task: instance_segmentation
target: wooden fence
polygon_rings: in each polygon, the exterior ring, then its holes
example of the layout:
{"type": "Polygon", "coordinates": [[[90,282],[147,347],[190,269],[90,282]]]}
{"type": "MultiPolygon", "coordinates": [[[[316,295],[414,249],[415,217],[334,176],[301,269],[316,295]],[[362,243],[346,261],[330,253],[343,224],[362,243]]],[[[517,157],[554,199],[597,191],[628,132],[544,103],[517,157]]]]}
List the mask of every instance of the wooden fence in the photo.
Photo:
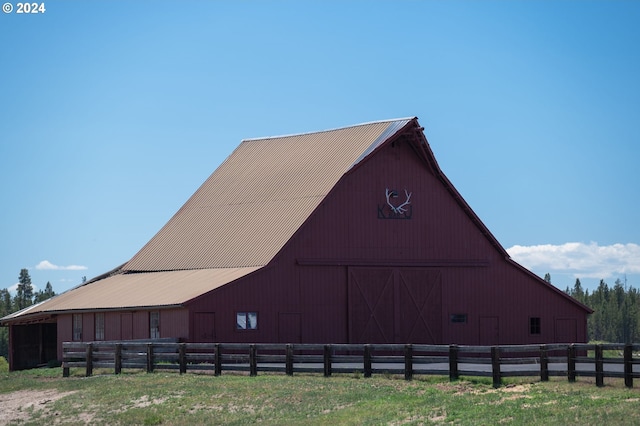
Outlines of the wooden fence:
{"type": "Polygon", "coordinates": [[[579,376],[595,377],[597,386],[603,386],[605,377],[622,378],[627,387],[633,387],[633,379],[640,377],[640,360],[636,353],[640,351],[640,344],[564,344],[489,346],[366,344],[266,344],[147,342],[124,341],[120,342],[63,342],[63,376],[68,378],[71,368],[84,368],[89,377],[95,368],[108,368],[119,374],[124,369],[141,369],[150,372],[158,370],[178,370],[181,374],[190,371],[211,371],[218,376],[224,371],[243,371],[254,377],[260,371],[282,372],[288,375],[303,372],[318,372],[330,377],[332,373],[359,373],[366,377],[376,374],[403,374],[406,380],[411,380],[414,375],[448,375],[451,380],[456,380],[461,376],[492,376],[494,387],[499,387],[503,377],[522,376],[539,376],[541,381],[547,381],[550,376],[566,376],[571,383],[579,376]],[[613,353],[617,356],[604,357],[605,350],[609,354],[613,353]]]}

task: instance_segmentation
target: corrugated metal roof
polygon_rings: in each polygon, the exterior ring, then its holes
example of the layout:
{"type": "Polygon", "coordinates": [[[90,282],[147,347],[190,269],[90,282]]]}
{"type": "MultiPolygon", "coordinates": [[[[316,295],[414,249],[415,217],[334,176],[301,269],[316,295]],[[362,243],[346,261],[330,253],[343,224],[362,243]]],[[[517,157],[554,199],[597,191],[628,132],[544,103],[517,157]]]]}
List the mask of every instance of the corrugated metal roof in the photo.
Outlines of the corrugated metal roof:
{"type": "Polygon", "coordinates": [[[332,130],[294,135],[244,140],[155,236],[126,264],[111,273],[42,303],[5,317],[3,321],[50,312],[178,305],[250,273],[269,263],[346,172],[416,118],[408,118],[368,123],[332,130]]]}
{"type": "Polygon", "coordinates": [[[414,119],[401,119],[369,123],[340,129],[297,135],[245,140],[237,148],[206,181],[175,215],[122,269],[130,271],[150,271],[255,266],[264,266],[272,259],[339,180],[351,167],[414,119]]]}
{"type": "Polygon", "coordinates": [[[54,313],[63,311],[111,309],[154,306],[172,306],[181,304],[198,296],[255,271],[256,267],[247,268],[225,268],[198,270],[119,274],[85,285],[3,318],[3,322],[26,314],[32,315],[44,312],[54,313]]]}

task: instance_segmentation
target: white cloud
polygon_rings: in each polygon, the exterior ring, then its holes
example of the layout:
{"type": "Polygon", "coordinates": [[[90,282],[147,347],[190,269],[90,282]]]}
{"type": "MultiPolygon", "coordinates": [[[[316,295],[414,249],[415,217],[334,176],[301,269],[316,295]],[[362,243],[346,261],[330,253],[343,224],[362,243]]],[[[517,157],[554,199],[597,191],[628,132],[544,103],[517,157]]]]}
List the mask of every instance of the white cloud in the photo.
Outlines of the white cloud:
{"type": "MultiPolygon", "coordinates": [[[[18,287],[20,283],[16,283],[13,285],[8,287],[7,289],[12,296],[16,294],[17,290],[18,287]]],[[[32,286],[33,292],[39,291],[39,290],[38,286],[32,283],[32,286]]]]}
{"type": "Polygon", "coordinates": [[[516,245],[506,250],[513,260],[532,270],[548,272],[560,272],[569,273],[578,278],[590,278],[603,279],[622,274],[640,274],[640,245],[632,243],[601,246],[594,242],[588,244],[573,242],[557,245],[547,245],[524,246],[516,245]]]}
{"type": "Polygon", "coordinates": [[[85,266],[75,265],[64,266],[60,266],[53,264],[47,260],[43,260],[34,267],[38,270],[84,270],[89,269],[85,266]]]}

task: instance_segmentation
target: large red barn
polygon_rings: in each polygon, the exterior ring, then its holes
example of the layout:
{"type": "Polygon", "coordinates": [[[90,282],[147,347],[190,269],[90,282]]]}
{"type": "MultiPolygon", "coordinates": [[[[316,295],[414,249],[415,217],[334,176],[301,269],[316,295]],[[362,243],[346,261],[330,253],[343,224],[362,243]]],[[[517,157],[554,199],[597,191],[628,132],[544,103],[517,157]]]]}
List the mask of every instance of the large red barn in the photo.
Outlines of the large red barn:
{"type": "Polygon", "coordinates": [[[60,356],[62,341],[124,340],[172,337],[197,342],[419,343],[480,345],[567,342],[585,342],[589,309],[513,261],[439,168],[416,117],[369,123],[320,132],[243,141],[163,228],[127,263],[64,294],[1,319],[10,329],[11,369],[27,368],[60,356]]]}

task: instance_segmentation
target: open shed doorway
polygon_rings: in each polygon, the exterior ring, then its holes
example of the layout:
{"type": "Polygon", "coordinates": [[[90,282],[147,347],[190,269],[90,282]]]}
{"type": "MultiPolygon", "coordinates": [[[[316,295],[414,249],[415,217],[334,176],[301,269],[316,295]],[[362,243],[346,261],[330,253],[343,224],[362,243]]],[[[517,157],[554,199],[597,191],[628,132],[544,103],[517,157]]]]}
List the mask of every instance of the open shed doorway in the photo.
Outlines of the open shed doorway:
{"type": "Polygon", "coordinates": [[[11,370],[21,370],[33,368],[46,365],[50,362],[57,359],[57,323],[38,323],[40,324],[18,325],[12,325],[10,331],[10,337],[12,341],[12,351],[10,354],[10,366],[11,370]]]}

